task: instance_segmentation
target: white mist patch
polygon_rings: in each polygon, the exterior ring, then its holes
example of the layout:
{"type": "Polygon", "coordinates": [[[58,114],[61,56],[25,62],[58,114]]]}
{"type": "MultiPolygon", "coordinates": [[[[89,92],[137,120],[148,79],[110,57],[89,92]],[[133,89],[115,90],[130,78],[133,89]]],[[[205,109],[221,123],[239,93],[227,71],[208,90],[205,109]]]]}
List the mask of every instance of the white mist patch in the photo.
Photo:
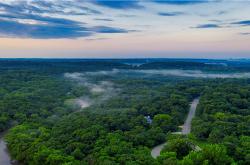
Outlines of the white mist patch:
{"type": "MultiPolygon", "coordinates": [[[[114,84],[112,82],[108,81],[91,81],[91,77],[99,75],[109,74],[109,71],[102,71],[98,72],[94,72],[76,73],[65,73],[64,76],[65,78],[75,81],[77,86],[83,86],[87,88],[88,88],[89,91],[95,98],[90,99],[90,96],[83,96],[79,98],[75,99],[73,99],[74,104],[81,107],[81,109],[86,108],[90,106],[94,103],[97,104],[102,102],[110,98],[116,94],[117,90],[117,89],[114,88],[114,84]]],[[[113,74],[115,73],[113,72],[112,72],[113,74]]]]}
{"type": "Polygon", "coordinates": [[[77,80],[81,80],[84,78],[82,76],[84,75],[81,73],[76,73],[78,72],[74,73],[66,73],[65,72],[64,77],[71,79],[77,80]]]}
{"type": "Polygon", "coordinates": [[[81,109],[89,107],[91,104],[90,100],[89,99],[79,98],[80,99],[75,99],[75,103],[81,107],[81,109]]]}
{"type": "Polygon", "coordinates": [[[102,93],[114,91],[113,84],[113,83],[106,81],[101,81],[100,83],[96,84],[92,84],[88,86],[90,89],[91,93],[95,94],[98,93],[102,93]]]}
{"type": "Polygon", "coordinates": [[[75,109],[80,109],[78,108],[82,109],[86,108],[92,105],[92,103],[90,99],[86,97],[87,98],[81,97],[79,98],[73,99],[69,99],[65,101],[65,105],[69,106],[75,109]]]}
{"type": "Polygon", "coordinates": [[[95,76],[96,75],[112,75],[120,73],[122,71],[126,71],[124,70],[117,69],[113,69],[109,71],[103,71],[89,72],[85,72],[85,75],[95,76]]]}
{"type": "Polygon", "coordinates": [[[166,76],[175,76],[186,77],[203,78],[250,78],[250,74],[249,72],[241,73],[209,73],[198,70],[136,70],[135,72],[147,74],[152,74],[150,75],[156,74],[166,76]]]}
{"type": "Polygon", "coordinates": [[[92,85],[94,86],[89,90],[93,93],[101,93],[105,91],[105,89],[104,89],[100,86],[96,85],[92,85]]]}
{"type": "Polygon", "coordinates": [[[90,76],[103,75],[110,74],[114,74],[118,71],[97,71],[99,72],[95,72],[77,73],[65,73],[64,76],[65,77],[69,79],[74,80],[80,85],[82,85],[86,87],[93,93],[102,93],[108,91],[113,90],[113,83],[108,81],[104,81],[96,82],[94,83],[89,81],[88,77],[90,76]]]}
{"type": "Polygon", "coordinates": [[[129,70],[119,69],[114,69],[110,71],[103,71],[91,72],[87,72],[84,74],[76,73],[70,77],[73,77],[77,79],[79,79],[79,75],[84,76],[82,75],[87,76],[108,75],[119,76],[123,74],[136,74],[149,75],[171,76],[187,77],[194,78],[250,78],[250,72],[226,73],[206,72],[199,70],[191,70],[171,69],[165,69],[159,70],[155,69],[149,70],[135,70],[127,69],[129,70]]]}

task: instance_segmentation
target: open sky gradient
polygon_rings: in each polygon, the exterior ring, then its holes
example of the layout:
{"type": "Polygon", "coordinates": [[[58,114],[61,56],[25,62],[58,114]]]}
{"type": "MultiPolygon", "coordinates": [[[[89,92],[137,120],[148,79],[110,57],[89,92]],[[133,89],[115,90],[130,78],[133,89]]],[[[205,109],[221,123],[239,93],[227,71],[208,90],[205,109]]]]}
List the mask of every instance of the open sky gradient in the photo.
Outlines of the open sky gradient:
{"type": "Polygon", "coordinates": [[[250,58],[250,1],[246,0],[154,0],[127,0],[129,1],[113,0],[0,0],[0,58],[21,57],[29,57],[34,58],[38,57],[45,58],[49,57],[56,58],[129,58],[152,57],[196,58],[250,58]]]}

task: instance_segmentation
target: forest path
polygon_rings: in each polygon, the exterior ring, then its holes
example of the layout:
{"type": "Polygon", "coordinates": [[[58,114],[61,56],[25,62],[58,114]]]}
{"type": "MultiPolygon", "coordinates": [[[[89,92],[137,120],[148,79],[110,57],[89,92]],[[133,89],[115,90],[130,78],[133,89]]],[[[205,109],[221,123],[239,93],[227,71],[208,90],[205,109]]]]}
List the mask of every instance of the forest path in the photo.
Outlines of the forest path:
{"type": "MultiPolygon", "coordinates": [[[[197,106],[199,102],[199,98],[197,98],[193,100],[190,106],[189,112],[183,126],[182,127],[182,131],[180,132],[173,132],[173,134],[181,134],[186,135],[190,133],[191,131],[191,124],[192,120],[195,115],[195,113],[197,106]]],[[[163,149],[167,142],[164,143],[159,145],[158,145],[153,148],[151,152],[151,156],[154,158],[157,158],[160,154],[161,150],[163,149]]],[[[200,149],[197,145],[196,147],[198,151],[200,149]]]]}

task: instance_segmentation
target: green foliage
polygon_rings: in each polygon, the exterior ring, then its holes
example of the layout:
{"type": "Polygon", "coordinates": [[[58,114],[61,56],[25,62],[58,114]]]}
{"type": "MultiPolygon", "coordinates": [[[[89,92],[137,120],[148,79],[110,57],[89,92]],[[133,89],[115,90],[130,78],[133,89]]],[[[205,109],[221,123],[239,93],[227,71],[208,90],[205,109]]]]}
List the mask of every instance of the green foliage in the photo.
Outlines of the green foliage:
{"type": "Polygon", "coordinates": [[[164,152],[162,153],[161,154],[161,155],[157,157],[157,161],[162,165],[176,165],[178,161],[177,162],[177,157],[176,152],[164,152]]]}
{"type": "Polygon", "coordinates": [[[229,165],[233,163],[233,159],[228,156],[226,150],[227,149],[223,146],[211,144],[210,145],[206,145],[201,151],[197,152],[194,151],[184,157],[182,161],[180,161],[180,164],[187,165],[185,164],[196,165],[206,164],[209,165],[229,165]]]}
{"type": "Polygon", "coordinates": [[[224,145],[229,155],[236,161],[240,164],[248,164],[250,151],[245,146],[250,144],[248,144],[250,133],[250,125],[249,121],[250,115],[250,88],[249,84],[243,81],[237,83],[231,82],[223,83],[213,87],[206,90],[201,98],[197,113],[198,115],[192,122],[193,127],[192,130],[193,134],[199,139],[211,143],[224,145]],[[244,139],[244,142],[241,140],[244,139]]]}
{"type": "Polygon", "coordinates": [[[189,154],[189,152],[193,150],[193,146],[194,146],[191,141],[186,138],[176,137],[178,138],[173,139],[169,139],[164,147],[162,151],[163,155],[166,152],[174,152],[176,153],[176,157],[177,159],[181,159],[185,156],[189,154]]]}
{"type": "MultiPolygon", "coordinates": [[[[112,82],[118,90],[113,97],[97,103],[98,94],[92,94],[88,88],[80,85],[76,82],[65,80],[63,74],[67,72],[110,70],[114,68],[127,69],[125,68],[136,69],[156,67],[172,68],[176,65],[185,64],[185,69],[191,65],[180,62],[168,66],[160,63],[146,64],[138,68],[114,62],[57,62],[14,62],[9,61],[0,63],[0,108],[0,132],[11,128],[6,136],[6,140],[12,157],[27,165],[83,165],[87,164],[114,165],[122,164],[131,165],[162,165],[195,164],[228,164],[236,162],[241,165],[249,164],[250,159],[249,152],[250,98],[249,80],[217,79],[212,80],[162,76],[156,75],[151,77],[143,76],[137,74],[133,75],[126,74],[121,76],[105,75],[95,75],[91,77],[91,82],[108,81],[112,82]],[[189,108],[189,102],[196,97],[201,95],[201,101],[198,107],[197,116],[193,121],[192,132],[195,137],[189,138],[176,136],[166,136],[169,132],[177,131],[183,123],[189,108]],[[74,100],[84,95],[92,99],[95,104],[85,109],[80,110],[78,106],[72,106],[74,100]],[[155,160],[150,155],[151,148],[166,141],[167,137],[167,144],[160,156],[155,160]],[[213,143],[203,146],[201,151],[193,151],[196,138],[206,143],[213,143]],[[153,123],[147,120],[148,115],[153,123]]],[[[209,66],[198,63],[192,63],[193,67],[205,69],[209,66]]]]}
{"type": "Polygon", "coordinates": [[[158,114],[154,116],[153,122],[153,126],[155,127],[159,127],[165,132],[167,132],[171,130],[172,128],[171,129],[172,123],[171,125],[172,121],[172,117],[171,119],[170,115],[164,114],[158,114]]]}

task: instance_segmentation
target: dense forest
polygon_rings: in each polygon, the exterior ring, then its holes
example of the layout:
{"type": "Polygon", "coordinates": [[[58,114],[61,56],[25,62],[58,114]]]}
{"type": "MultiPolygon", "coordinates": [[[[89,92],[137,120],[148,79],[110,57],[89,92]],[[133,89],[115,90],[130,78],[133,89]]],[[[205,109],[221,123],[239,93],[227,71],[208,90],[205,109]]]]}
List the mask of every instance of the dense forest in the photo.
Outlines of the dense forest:
{"type": "Polygon", "coordinates": [[[128,60],[124,62],[117,60],[72,61],[56,60],[49,61],[37,60],[21,60],[17,61],[7,60],[1,60],[0,65],[0,132],[8,131],[5,137],[12,158],[24,164],[35,165],[75,165],[94,164],[108,165],[123,164],[134,165],[138,164],[145,165],[159,165],[164,164],[168,165],[183,164],[197,165],[204,164],[218,165],[227,164],[236,164],[245,165],[250,163],[250,80],[248,76],[248,68],[244,65],[228,63],[227,66],[219,64],[209,64],[198,61],[174,61],[162,62],[156,61],[138,65],[127,64],[128,60]],[[192,125],[192,132],[188,135],[171,134],[180,130],[179,126],[183,124],[190,107],[190,102],[197,97],[201,98],[192,125]],[[152,147],[167,142],[160,156],[155,159],[150,154],[152,147]],[[167,69],[187,69],[196,71],[181,75],[158,72],[167,69]],[[247,72],[240,76],[220,78],[219,74],[223,74],[229,72],[247,72]],[[211,77],[197,76],[204,73],[200,71],[213,72],[211,77]],[[191,74],[196,74],[193,78],[191,74]]]}
{"type": "Polygon", "coordinates": [[[218,80],[207,84],[202,92],[197,110],[196,118],[192,121],[192,134],[187,137],[168,135],[168,143],[165,147],[160,157],[165,164],[219,164],[240,164],[244,165],[250,163],[249,156],[250,150],[249,146],[250,146],[250,115],[249,111],[250,107],[250,80],[232,80],[218,80]],[[195,151],[193,145],[197,145],[203,148],[199,151],[195,151]],[[171,152],[175,151],[175,153],[171,152]]]}

